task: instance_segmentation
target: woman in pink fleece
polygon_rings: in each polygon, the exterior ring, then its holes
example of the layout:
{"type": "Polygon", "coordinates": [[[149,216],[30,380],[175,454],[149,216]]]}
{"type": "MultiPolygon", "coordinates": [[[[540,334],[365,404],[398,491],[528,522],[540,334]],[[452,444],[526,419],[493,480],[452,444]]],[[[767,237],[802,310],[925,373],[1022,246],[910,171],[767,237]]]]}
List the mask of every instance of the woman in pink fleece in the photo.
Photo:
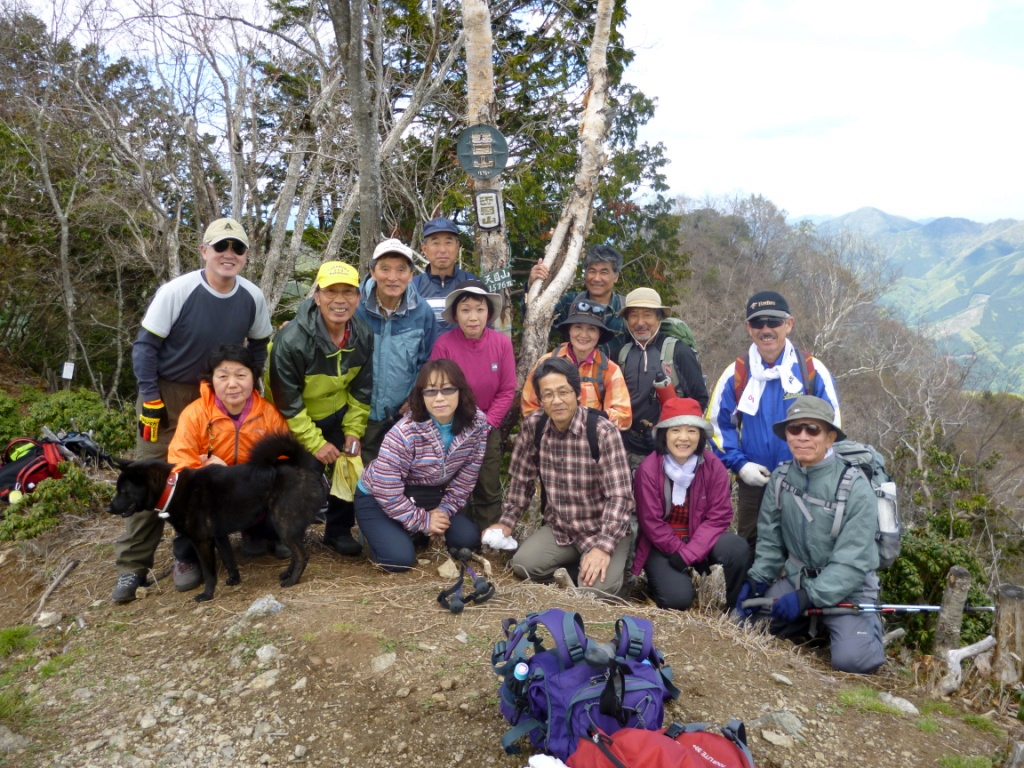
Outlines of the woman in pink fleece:
{"type": "Polygon", "coordinates": [[[442,335],[436,341],[431,355],[431,359],[449,359],[457,363],[464,373],[477,402],[477,407],[485,413],[490,429],[478,481],[464,513],[479,525],[482,530],[496,523],[500,517],[502,500],[500,478],[500,427],[513,401],[516,389],[515,364],[511,339],[487,326],[491,320],[500,314],[502,303],[500,295],[488,292],[483,283],[477,280],[467,280],[446,298],[443,320],[458,326],[442,335]]]}

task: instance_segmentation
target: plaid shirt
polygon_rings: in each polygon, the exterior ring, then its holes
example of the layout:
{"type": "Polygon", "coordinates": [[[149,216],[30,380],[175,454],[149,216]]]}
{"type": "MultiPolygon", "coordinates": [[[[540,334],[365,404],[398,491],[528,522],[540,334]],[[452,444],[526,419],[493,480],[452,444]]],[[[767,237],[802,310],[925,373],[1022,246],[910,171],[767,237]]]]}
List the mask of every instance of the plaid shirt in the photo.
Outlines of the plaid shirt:
{"type": "MultiPolygon", "coordinates": [[[[558,546],[574,546],[584,553],[596,547],[611,555],[619,541],[629,533],[629,521],[635,510],[629,466],[619,431],[604,418],[598,421],[599,462],[594,462],[586,435],[586,408],[579,407],[565,432],[559,432],[549,420],[540,445],[539,473],[546,492],[546,507],[543,515],[544,523],[550,527],[558,546]]],[[[513,529],[533,497],[538,471],[537,450],[534,444],[534,434],[542,412],[538,411],[524,419],[511,457],[509,491],[502,510],[501,524],[513,529]]]]}

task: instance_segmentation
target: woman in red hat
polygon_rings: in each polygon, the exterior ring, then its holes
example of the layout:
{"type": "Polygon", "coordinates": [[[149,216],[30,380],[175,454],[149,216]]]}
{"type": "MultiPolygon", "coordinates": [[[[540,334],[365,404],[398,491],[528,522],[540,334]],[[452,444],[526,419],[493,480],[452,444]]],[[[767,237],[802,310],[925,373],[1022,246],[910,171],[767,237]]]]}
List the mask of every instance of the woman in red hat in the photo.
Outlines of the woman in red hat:
{"type": "Polygon", "coordinates": [[[721,564],[725,575],[727,611],[734,606],[748,566],[749,549],[744,539],[727,531],[733,517],[728,470],[706,445],[713,433],[712,425],[704,419],[699,403],[694,399],[673,397],[664,402],[659,423],[652,429],[656,450],[640,463],[634,479],[634,490],[639,527],[638,541],[632,572],[637,575],[644,569],[655,602],[659,607],[684,610],[689,608],[695,597],[690,568],[706,575],[713,564],[721,564]]]}

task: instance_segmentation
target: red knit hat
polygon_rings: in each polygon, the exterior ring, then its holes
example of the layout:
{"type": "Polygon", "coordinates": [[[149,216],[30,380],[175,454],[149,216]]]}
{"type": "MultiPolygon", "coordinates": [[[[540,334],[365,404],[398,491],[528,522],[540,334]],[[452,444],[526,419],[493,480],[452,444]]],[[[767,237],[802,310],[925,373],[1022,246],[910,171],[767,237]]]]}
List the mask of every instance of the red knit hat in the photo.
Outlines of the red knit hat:
{"type": "Polygon", "coordinates": [[[655,430],[678,426],[691,426],[703,430],[709,438],[713,436],[713,428],[710,422],[704,419],[702,409],[695,399],[674,397],[663,404],[661,415],[661,421],[655,426],[655,430]]]}

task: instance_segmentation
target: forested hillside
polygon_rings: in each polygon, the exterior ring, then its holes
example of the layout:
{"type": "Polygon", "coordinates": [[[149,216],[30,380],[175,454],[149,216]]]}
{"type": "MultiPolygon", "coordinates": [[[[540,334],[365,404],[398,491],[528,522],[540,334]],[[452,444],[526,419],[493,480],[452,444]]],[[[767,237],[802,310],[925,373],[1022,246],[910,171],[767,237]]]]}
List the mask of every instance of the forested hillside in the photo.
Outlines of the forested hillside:
{"type": "Polygon", "coordinates": [[[912,327],[919,326],[951,354],[976,358],[967,386],[974,388],[1011,391],[1024,394],[1024,322],[1021,318],[1024,307],[1024,222],[1003,219],[985,225],[962,218],[939,218],[923,224],[890,215],[876,209],[866,208],[820,224],[821,232],[855,232],[880,249],[900,277],[881,299],[912,327]]]}

